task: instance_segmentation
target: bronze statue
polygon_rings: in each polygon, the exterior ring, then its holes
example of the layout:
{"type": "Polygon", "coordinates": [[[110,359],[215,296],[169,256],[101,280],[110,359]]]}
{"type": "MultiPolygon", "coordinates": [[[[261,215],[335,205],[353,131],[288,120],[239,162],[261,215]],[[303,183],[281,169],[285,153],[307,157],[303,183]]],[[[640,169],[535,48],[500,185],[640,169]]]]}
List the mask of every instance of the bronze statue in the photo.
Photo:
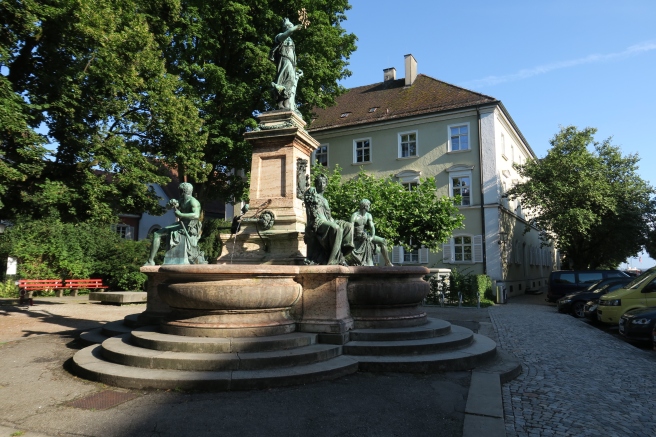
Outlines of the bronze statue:
{"type": "Polygon", "coordinates": [[[307,221],[304,240],[307,247],[307,253],[306,262],[310,264],[331,265],[346,265],[345,257],[354,249],[353,240],[352,224],[341,220],[334,220],[331,215],[328,201],[324,198],[323,193],[327,185],[327,179],[325,175],[319,173],[315,178],[315,187],[311,187],[305,192],[304,199],[307,215],[307,221]]]}
{"type": "Polygon", "coordinates": [[[350,220],[353,226],[354,234],[354,242],[355,248],[347,258],[347,262],[351,265],[373,266],[373,257],[376,252],[379,247],[386,267],[387,266],[392,266],[388,253],[386,245],[386,240],[375,235],[375,227],[372,216],[369,212],[372,203],[367,199],[363,199],[360,203],[359,210],[353,213],[350,220]]]}
{"type": "Polygon", "coordinates": [[[160,246],[161,236],[169,235],[168,247],[163,264],[206,264],[207,262],[204,258],[204,253],[198,249],[198,241],[200,237],[202,225],[200,221],[201,206],[197,199],[192,197],[193,189],[192,184],[186,182],[179,184],[180,200],[171,199],[166,206],[175,210],[175,214],[179,221],[153,232],[153,239],[150,256],[145,265],[155,265],[154,259],[160,246]]]}
{"type": "Polygon", "coordinates": [[[298,80],[302,76],[303,72],[296,69],[296,59],[295,46],[291,36],[293,32],[303,27],[303,25],[293,25],[287,17],[283,21],[284,31],[275,37],[276,46],[270,51],[270,59],[277,65],[277,73],[276,78],[272,85],[279,109],[292,110],[298,112],[295,101],[295,97],[298,80]]]}

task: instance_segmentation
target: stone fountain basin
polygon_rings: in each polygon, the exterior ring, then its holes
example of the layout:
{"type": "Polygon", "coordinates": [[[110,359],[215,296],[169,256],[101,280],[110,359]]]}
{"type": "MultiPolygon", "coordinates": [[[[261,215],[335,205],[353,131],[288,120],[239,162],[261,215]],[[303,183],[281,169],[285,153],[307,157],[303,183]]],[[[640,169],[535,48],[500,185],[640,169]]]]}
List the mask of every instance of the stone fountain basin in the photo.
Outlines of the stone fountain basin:
{"type": "Polygon", "coordinates": [[[172,308],[210,311],[223,310],[249,311],[291,307],[301,296],[301,285],[294,280],[298,273],[298,267],[293,266],[211,265],[161,266],[160,271],[168,276],[168,280],[158,288],[159,297],[172,308]]]}

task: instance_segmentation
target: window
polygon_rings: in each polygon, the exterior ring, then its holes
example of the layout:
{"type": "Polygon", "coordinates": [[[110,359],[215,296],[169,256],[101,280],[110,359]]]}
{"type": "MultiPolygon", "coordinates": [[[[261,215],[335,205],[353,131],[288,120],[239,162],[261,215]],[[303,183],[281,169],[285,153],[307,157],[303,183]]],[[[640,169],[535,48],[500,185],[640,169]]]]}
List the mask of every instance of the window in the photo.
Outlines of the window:
{"type": "Polygon", "coordinates": [[[461,235],[459,236],[455,236],[447,243],[443,244],[443,263],[479,263],[483,262],[482,235],[461,235]]]}
{"type": "Polygon", "coordinates": [[[450,185],[451,197],[461,196],[460,205],[465,206],[471,206],[471,195],[470,191],[471,187],[471,176],[468,174],[455,174],[450,176],[450,185]]]}
{"type": "Polygon", "coordinates": [[[130,226],[125,224],[116,224],[111,226],[112,230],[118,234],[121,238],[128,240],[134,240],[133,227],[130,226]]]}
{"type": "Polygon", "coordinates": [[[404,158],[415,157],[418,155],[417,150],[417,132],[408,132],[404,133],[399,133],[399,158],[404,158]]]}
{"type": "Polygon", "coordinates": [[[416,182],[409,182],[407,183],[402,183],[403,187],[408,191],[412,191],[415,190],[418,185],[418,183],[416,182]]]}
{"type": "Polygon", "coordinates": [[[455,151],[462,151],[470,149],[469,138],[469,123],[464,124],[448,126],[449,134],[448,147],[448,151],[452,152],[455,151]]]}
{"type": "Polygon", "coordinates": [[[403,246],[394,246],[392,249],[392,264],[428,264],[429,260],[429,250],[424,247],[419,248],[412,251],[406,251],[403,246]]]}
{"type": "Polygon", "coordinates": [[[314,152],[314,161],[320,165],[327,167],[328,165],[328,145],[326,144],[321,144],[314,152]]]}
{"type": "Polygon", "coordinates": [[[506,153],[506,148],[505,137],[504,133],[501,133],[500,142],[501,154],[503,158],[507,160],[506,153]]]}
{"type": "Polygon", "coordinates": [[[371,150],[370,139],[359,139],[354,141],[354,163],[367,163],[371,162],[371,150]]]}

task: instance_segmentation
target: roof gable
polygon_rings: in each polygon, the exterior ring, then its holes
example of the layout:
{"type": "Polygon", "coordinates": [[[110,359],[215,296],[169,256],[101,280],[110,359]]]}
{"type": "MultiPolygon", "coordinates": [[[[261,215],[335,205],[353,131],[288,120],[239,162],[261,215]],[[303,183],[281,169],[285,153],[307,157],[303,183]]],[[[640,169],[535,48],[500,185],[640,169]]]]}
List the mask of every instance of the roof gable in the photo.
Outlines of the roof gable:
{"type": "Polygon", "coordinates": [[[381,122],[386,120],[464,108],[481,105],[499,103],[497,99],[443,82],[419,73],[412,86],[405,86],[405,79],[392,80],[365,86],[350,89],[344,94],[338,97],[334,106],[323,109],[315,108],[313,118],[309,128],[309,132],[374,122],[381,122]]]}

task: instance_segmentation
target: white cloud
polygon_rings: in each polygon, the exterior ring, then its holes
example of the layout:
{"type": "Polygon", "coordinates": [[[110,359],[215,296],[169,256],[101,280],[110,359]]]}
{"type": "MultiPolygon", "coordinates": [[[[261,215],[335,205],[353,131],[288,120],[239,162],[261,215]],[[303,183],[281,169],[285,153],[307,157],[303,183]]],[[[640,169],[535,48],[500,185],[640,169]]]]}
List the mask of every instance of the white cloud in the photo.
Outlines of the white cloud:
{"type": "Polygon", "coordinates": [[[462,85],[468,88],[473,88],[496,85],[502,83],[520,80],[547,73],[556,70],[573,67],[581,65],[601,62],[605,62],[637,55],[651,51],[656,50],[656,42],[645,42],[631,46],[622,52],[606,54],[594,54],[578,59],[556,62],[535,67],[528,69],[523,69],[516,73],[502,76],[492,76],[467,82],[462,85]]]}

